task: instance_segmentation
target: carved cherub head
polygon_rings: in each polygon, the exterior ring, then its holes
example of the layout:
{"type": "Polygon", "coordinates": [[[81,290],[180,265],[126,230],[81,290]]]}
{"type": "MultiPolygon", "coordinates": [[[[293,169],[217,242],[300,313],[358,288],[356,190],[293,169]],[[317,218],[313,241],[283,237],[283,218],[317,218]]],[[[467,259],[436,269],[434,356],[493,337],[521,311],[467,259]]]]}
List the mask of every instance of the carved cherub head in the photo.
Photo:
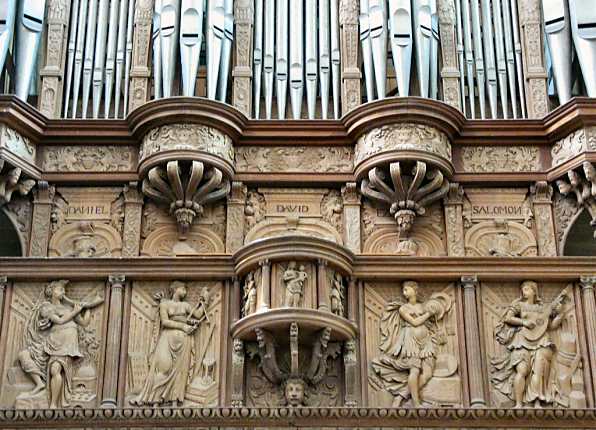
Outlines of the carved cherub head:
{"type": "Polygon", "coordinates": [[[44,290],[44,293],[47,299],[50,300],[54,298],[61,300],[65,297],[65,288],[69,281],[67,280],[57,280],[51,282],[47,284],[44,290]]]}
{"type": "Polygon", "coordinates": [[[299,377],[291,377],[286,381],[284,390],[285,398],[289,407],[296,407],[303,406],[306,396],[306,385],[303,379],[299,377]]]}

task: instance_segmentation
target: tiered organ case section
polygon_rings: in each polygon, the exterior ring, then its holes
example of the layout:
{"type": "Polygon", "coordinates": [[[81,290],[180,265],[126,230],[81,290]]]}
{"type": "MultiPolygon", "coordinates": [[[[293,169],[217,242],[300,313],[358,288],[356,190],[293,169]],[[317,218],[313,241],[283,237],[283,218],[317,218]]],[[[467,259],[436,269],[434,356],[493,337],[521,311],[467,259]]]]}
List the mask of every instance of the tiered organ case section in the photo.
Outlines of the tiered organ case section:
{"type": "Polygon", "coordinates": [[[0,60],[2,65],[0,107],[0,230],[7,237],[0,263],[0,422],[8,428],[257,426],[358,427],[590,428],[596,418],[596,238],[596,117],[594,8],[584,0],[367,0],[110,0],[11,0],[0,5],[0,60]]]}

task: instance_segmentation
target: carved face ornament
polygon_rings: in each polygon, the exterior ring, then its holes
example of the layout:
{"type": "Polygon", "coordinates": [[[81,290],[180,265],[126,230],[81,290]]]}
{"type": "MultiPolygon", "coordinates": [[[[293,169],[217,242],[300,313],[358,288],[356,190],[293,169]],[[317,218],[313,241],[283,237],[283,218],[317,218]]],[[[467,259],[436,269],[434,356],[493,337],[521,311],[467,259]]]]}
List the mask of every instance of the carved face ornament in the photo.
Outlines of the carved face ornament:
{"type": "Polygon", "coordinates": [[[287,381],[285,389],[285,396],[289,406],[295,407],[300,406],[304,403],[305,391],[304,382],[300,379],[291,379],[287,381]]]}

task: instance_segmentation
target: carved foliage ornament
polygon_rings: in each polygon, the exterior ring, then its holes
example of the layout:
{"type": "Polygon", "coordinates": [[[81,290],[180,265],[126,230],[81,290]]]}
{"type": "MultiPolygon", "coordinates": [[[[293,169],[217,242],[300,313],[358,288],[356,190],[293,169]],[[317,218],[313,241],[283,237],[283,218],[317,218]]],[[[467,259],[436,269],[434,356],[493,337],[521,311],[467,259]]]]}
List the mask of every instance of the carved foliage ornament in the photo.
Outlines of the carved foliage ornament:
{"type": "Polygon", "coordinates": [[[191,161],[187,163],[176,161],[171,161],[166,164],[165,169],[161,166],[152,167],[142,185],[142,191],[148,197],[160,203],[169,204],[170,212],[175,215],[179,230],[180,239],[185,239],[195,217],[202,214],[204,205],[223,198],[229,193],[231,186],[229,181],[220,170],[198,161],[191,161]]]}
{"type": "MultiPolygon", "coordinates": [[[[596,168],[589,161],[583,163],[581,168],[569,171],[567,175],[567,179],[560,179],[556,181],[557,188],[563,196],[574,195],[579,206],[583,206],[589,213],[592,218],[591,225],[596,228],[596,168]]],[[[593,236],[596,238],[596,229],[593,236]]]]}
{"type": "Polygon", "coordinates": [[[411,229],[416,215],[424,215],[425,207],[445,196],[449,190],[449,183],[438,168],[428,168],[426,163],[418,161],[411,167],[409,174],[403,171],[409,167],[407,163],[394,162],[389,164],[389,174],[379,166],[369,170],[368,179],[363,180],[361,186],[362,194],[374,201],[390,206],[390,214],[394,216],[400,233],[406,233],[411,229]],[[389,175],[391,183],[386,182],[389,175]]]}
{"type": "Polygon", "coordinates": [[[10,202],[12,197],[15,192],[23,196],[27,195],[36,183],[33,179],[24,179],[21,168],[8,165],[4,160],[0,159],[0,207],[10,202]]]}

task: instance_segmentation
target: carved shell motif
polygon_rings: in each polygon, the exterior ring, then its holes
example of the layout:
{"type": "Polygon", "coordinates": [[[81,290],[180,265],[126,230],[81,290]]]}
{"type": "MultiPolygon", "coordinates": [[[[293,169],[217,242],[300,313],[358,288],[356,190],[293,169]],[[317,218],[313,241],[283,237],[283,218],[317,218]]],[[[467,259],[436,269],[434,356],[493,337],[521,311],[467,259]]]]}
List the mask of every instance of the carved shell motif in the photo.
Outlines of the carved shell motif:
{"type": "Polygon", "coordinates": [[[195,161],[187,162],[171,161],[167,163],[165,170],[162,166],[153,167],[149,172],[142,185],[142,190],[145,195],[159,203],[169,204],[170,213],[175,215],[178,226],[180,239],[184,240],[195,217],[202,214],[204,205],[223,198],[229,193],[231,186],[229,181],[218,168],[210,166],[205,166],[203,162],[195,161]]]}
{"type": "Polygon", "coordinates": [[[389,176],[392,183],[387,183],[387,173],[380,167],[373,167],[368,174],[368,179],[362,180],[361,189],[363,195],[373,200],[390,206],[390,213],[395,217],[399,233],[406,233],[411,229],[416,215],[423,215],[425,211],[424,207],[445,196],[449,189],[449,183],[438,168],[427,168],[427,163],[416,161],[410,172],[406,174],[403,169],[405,163],[395,162],[389,164],[389,176]]]}

